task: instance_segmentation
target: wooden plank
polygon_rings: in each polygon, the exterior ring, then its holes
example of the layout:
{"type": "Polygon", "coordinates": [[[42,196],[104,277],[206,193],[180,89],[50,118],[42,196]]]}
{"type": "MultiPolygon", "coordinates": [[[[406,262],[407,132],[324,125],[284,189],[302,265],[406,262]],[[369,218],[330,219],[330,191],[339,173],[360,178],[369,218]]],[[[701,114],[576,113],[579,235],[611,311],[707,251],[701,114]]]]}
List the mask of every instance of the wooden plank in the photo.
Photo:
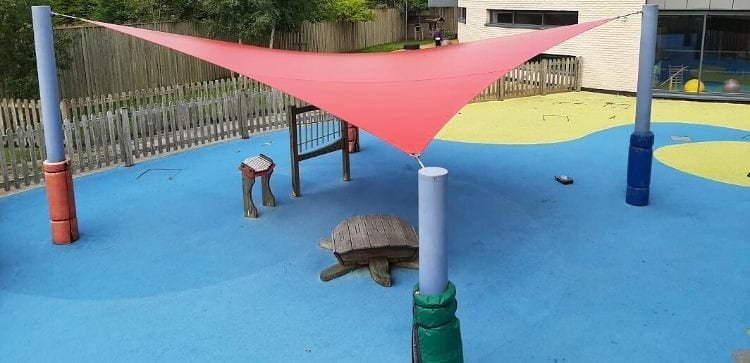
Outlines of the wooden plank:
{"type": "MultiPolygon", "coordinates": [[[[29,106],[31,109],[31,125],[35,127],[36,128],[41,128],[42,118],[41,110],[40,107],[40,103],[36,100],[31,100],[31,102],[29,102],[29,106]]],[[[41,156],[44,157],[44,155],[41,156]]]]}
{"type": "Polygon", "coordinates": [[[17,135],[11,129],[7,129],[6,134],[8,142],[9,156],[11,168],[13,179],[13,183],[16,189],[20,189],[20,181],[19,172],[17,166],[17,156],[16,139],[17,135]]]}
{"type": "MultiPolygon", "coordinates": [[[[118,159],[117,138],[117,126],[116,115],[111,110],[107,110],[106,115],[107,124],[108,128],[109,139],[112,155],[112,163],[117,165],[119,158],[118,159]]],[[[109,157],[107,160],[107,164],[109,167],[110,163],[109,157]]],[[[119,151],[122,153],[122,150],[119,151]]]]}
{"type": "Polygon", "coordinates": [[[91,125],[91,134],[93,146],[94,146],[96,162],[97,169],[101,168],[103,163],[104,155],[104,151],[107,147],[107,143],[103,141],[102,136],[106,137],[106,132],[102,132],[102,127],[105,122],[98,114],[93,114],[90,119],[91,125]]]}
{"type": "Polygon", "coordinates": [[[40,184],[40,165],[37,160],[39,158],[37,150],[35,134],[34,125],[31,124],[26,127],[26,133],[28,141],[31,166],[31,172],[35,184],[40,184]]]}
{"type": "Polygon", "coordinates": [[[84,135],[84,142],[86,150],[87,164],[87,170],[94,170],[94,158],[95,156],[93,151],[92,138],[91,131],[90,130],[93,124],[86,114],[81,117],[81,124],[83,129],[84,135]]]}
{"type": "Polygon", "coordinates": [[[197,145],[197,139],[196,135],[197,131],[195,127],[195,121],[197,118],[197,106],[193,100],[192,100],[187,103],[185,130],[186,132],[187,147],[192,147],[195,142],[197,145]]]}
{"type": "Polygon", "coordinates": [[[184,123],[187,118],[187,107],[185,102],[181,100],[176,106],[175,110],[176,116],[175,120],[176,124],[177,139],[180,149],[185,149],[185,136],[184,123]]]}
{"type": "Polygon", "coordinates": [[[163,112],[165,121],[164,126],[164,132],[166,152],[170,152],[174,149],[176,149],[175,126],[175,106],[172,104],[169,105],[165,104],[163,105],[165,112],[163,112]]]}
{"type": "Polygon", "coordinates": [[[40,151],[39,155],[40,155],[41,160],[40,165],[43,165],[43,160],[44,162],[47,158],[46,147],[44,138],[44,134],[42,126],[42,124],[39,124],[34,132],[35,132],[35,138],[38,144],[40,151]]]}
{"type": "Polygon", "coordinates": [[[233,98],[230,93],[225,93],[222,98],[223,106],[224,118],[226,125],[226,137],[230,138],[236,136],[237,132],[236,119],[237,121],[236,109],[232,102],[233,98]]]}
{"type": "Polygon", "coordinates": [[[386,238],[389,242],[389,246],[408,246],[407,240],[411,237],[414,238],[404,229],[404,225],[400,223],[401,219],[394,216],[379,216],[384,226],[386,233],[386,238]]]}
{"type": "Polygon", "coordinates": [[[150,105],[145,110],[146,119],[146,123],[150,153],[152,156],[156,155],[157,149],[156,141],[156,137],[155,132],[156,134],[155,115],[154,110],[150,105]]]}
{"type": "Polygon", "coordinates": [[[198,130],[200,144],[205,144],[208,138],[205,127],[204,112],[204,103],[203,99],[198,99],[197,102],[197,115],[196,113],[197,119],[196,118],[197,126],[197,132],[198,130]]]}
{"type": "Polygon", "coordinates": [[[130,130],[130,137],[132,144],[132,152],[135,159],[140,158],[141,150],[141,145],[139,141],[138,131],[139,127],[139,119],[140,115],[138,110],[134,107],[129,109],[128,117],[128,127],[130,130]]]}
{"type": "Polygon", "coordinates": [[[0,129],[0,150],[0,168],[0,175],[2,179],[3,190],[8,191],[10,190],[9,178],[6,158],[5,151],[5,146],[9,141],[8,137],[5,136],[9,134],[9,130],[4,132],[4,129],[0,129]]]}
{"type": "Polygon", "coordinates": [[[160,154],[164,153],[165,147],[164,133],[165,129],[164,121],[165,113],[160,105],[153,108],[154,115],[154,119],[155,127],[156,134],[155,134],[157,145],[157,153],[160,154]]]}
{"type": "Polygon", "coordinates": [[[146,111],[142,103],[138,107],[137,117],[136,118],[138,127],[137,129],[138,133],[138,137],[134,139],[136,144],[140,144],[140,150],[144,158],[148,156],[148,148],[147,125],[147,116],[146,111]]]}
{"type": "Polygon", "coordinates": [[[348,225],[351,237],[352,248],[353,250],[366,249],[372,247],[366,230],[365,223],[362,216],[356,216],[347,219],[347,225],[348,225]]]}
{"type": "Polygon", "coordinates": [[[72,116],[73,124],[72,134],[73,136],[73,142],[76,146],[78,158],[79,171],[82,171],[86,169],[85,158],[85,145],[83,139],[83,128],[80,119],[76,116],[72,116]]]}
{"type": "Polygon", "coordinates": [[[121,146],[123,151],[125,165],[126,167],[134,165],[133,150],[133,144],[131,136],[131,125],[129,117],[128,110],[123,107],[120,111],[121,126],[120,130],[121,130],[120,138],[121,142],[121,146]]]}
{"type": "Polygon", "coordinates": [[[249,130],[251,119],[249,115],[252,111],[251,103],[247,96],[247,94],[241,91],[235,93],[236,97],[235,97],[237,104],[236,104],[239,115],[238,120],[238,125],[241,139],[245,139],[249,138],[249,130]]]}
{"type": "Polygon", "coordinates": [[[343,254],[350,252],[352,250],[351,235],[348,225],[348,221],[345,220],[335,227],[332,235],[332,239],[334,243],[334,251],[338,253],[343,254]]]}
{"type": "Polygon", "coordinates": [[[214,142],[219,140],[220,133],[220,129],[219,127],[220,121],[218,117],[218,102],[217,104],[218,96],[213,94],[212,97],[208,99],[208,103],[207,104],[208,108],[206,116],[209,118],[209,122],[211,133],[212,138],[214,142]]]}
{"type": "Polygon", "coordinates": [[[368,240],[372,248],[386,247],[390,246],[389,236],[386,229],[386,226],[381,215],[368,215],[361,218],[366,232],[368,240]]]}
{"type": "Polygon", "coordinates": [[[12,120],[11,124],[11,128],[17,130],[20,126],[20,122],[18,114],[18,105],[21,101],[18,99],[12,99],[11,102],[9,112],[10,112],[10,116],[12,120]]]}
{"type": "Polygon", "coordinates": [[[18,144],[17,143],[19,154],[19,175],[22,179],[25,186],[30,186],[30,181],[29,168],[28,161],[29,157],[27,153],[28,151],[26,133],[23,127],[18,127],[16,131],[17,140],[18,144]]]}
{"type": "Polygon", "coordinates": [[[1,99],[0,100],[0,130],[5,130],[7,126],[6,123],[8,122],[6,121],[7,117],[6,115],[7,109],[7,99],[3,98],[1,99]]]}
{"type": "Polygon", "coordinates": [[[75,163],[75,148],[73,143],[72,134],[72,121],[67,118],[63,118],[63,122],[62,129],[63,127],[64,144],[67,154],[71,161],[72,166],[71,169],[72,173],[76,173],[76,168],[80,167],[76,161],[75,163]]]}
{"type": "Polygon", "coordinates": [[[224,109],[225,103],[225,93],[215,95],[214,101],[215,109],[213,114],[215,121],[217,135],[217,139],[225,139],[227,136],[227,132],[226,127],[228,126],[225,118],[226,110],[224,109]]]}

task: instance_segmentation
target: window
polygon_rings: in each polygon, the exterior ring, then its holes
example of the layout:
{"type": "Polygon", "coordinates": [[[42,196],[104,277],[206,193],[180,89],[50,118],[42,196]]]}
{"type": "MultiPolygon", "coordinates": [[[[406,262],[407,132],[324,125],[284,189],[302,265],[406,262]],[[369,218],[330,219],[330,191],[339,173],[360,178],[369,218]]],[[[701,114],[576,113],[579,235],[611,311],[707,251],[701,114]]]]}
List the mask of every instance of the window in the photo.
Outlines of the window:
{"type": "Polygon", "coordinates": [[[514,24],[523,25],[530,25],[543,26],[543,13],[531,13],[517,12],[514,17],[514,24]]]}
{"type": "Polygon", "coordinates": [[[534,28],[542,28],[578,24],[578,12],[556,11],[539,11],[517,10],[488,10],[489,22],[485,25],[494,26],[534,28]]]}
{"type": "Polygon", "coordinates": [[[658,16],[658,33],[655,66],[656,81],[653,88],[666,92],[682,92],[695,94],[705,94],[735,96],[739,94],[750,95],[750,26],[750,14],[744,13],[705,12],[701,13],[665,12],[658,16]],[[699,81],[698,87],[685,89],[686,84],[693,80],[699,81]]]}
{"type": "Polygon", "coordinates": [[[494,15],[494,23],[503,24],[513,24],[513,13],[511,12],[495,12],[494,15]]]}
{"type": "Polygon", "coordinates": [[[460,13],[458,18],[458,22],[464,23],[465,25],[467,17],[467,12],[465,7],[460,7],[459,9],[460,13]]]}

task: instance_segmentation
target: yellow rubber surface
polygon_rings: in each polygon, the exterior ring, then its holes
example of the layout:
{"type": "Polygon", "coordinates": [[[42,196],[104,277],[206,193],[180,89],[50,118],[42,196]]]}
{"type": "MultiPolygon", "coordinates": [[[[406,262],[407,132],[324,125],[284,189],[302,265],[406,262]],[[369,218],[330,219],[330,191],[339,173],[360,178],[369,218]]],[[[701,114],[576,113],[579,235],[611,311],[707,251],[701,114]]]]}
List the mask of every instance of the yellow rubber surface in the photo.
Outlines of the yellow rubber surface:
{"type": "MultiPolygon", "coordinates": [[[[636,98],[632,97],[585,92],[573,92],[470,104],[463,108],[438,134],[437,139],[474,143],[501,144],[540,144],[562,142],[578,139],[595,132],[618,126],[634,124],[636,98]]],[[[666,146],[655,151],[656,158],[663,163],[683,172],[726,183],[750,187],[750,178],[746,176],[750,169],[750,142],[701,142],[666,146]]],[[[668,100],[655,100],[652,109],[652,122],[676,122],[716,126],[750,131],[750,105],[668,100]]]]}
{"type": "Polygon", "coordinates": [[[750,179],[747,175],[750,171],[750,142],[730,141],[714,141],[710,142],[702,142],[670,145],[658,149],[653,153],[656,159],[669,166],[687,173],[713,180],[741,186],[750,187],[750,179]]]}
{"type": "MultiPolygon", "coordinates": [[[[592,133],[617,126],[634,124],[635,115],[635,98],[631,97],[585,92],[570,92],[557,94],[469,104],[460,111],[437,135],[437,139],[474,143],[503,144],[537,144],[561,142],[577,139],[592,133]]],[[[750,105],[667,100],[655,100],[652,109],[652,122],[681,122],[717,126],[746,130],[750,130],[750,105]]]]}

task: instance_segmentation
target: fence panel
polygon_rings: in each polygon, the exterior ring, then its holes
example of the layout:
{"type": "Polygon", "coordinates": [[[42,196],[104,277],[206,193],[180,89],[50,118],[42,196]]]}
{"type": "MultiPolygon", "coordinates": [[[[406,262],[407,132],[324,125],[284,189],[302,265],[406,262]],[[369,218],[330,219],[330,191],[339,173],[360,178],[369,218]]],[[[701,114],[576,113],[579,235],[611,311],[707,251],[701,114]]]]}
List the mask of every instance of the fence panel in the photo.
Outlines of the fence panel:
{"type": "MultiPolygon", "coordinates": [[[[242,77],[214,82],[197,82],[185,85],[101,96],[64,100],[60,103],[65,151],[73,162],[72,172],[77,174],[115,165],[131,165],[140,159],[235,137],[247,138],[250,134],[275,130],[287,127],[286,111],[289,104],[303,106],[304,102],[254,81],[242,77]]],[[[0,158],[1,189],[7,191],[43,183],[42,163],[45,157],[42,127],[38,100],[4,100],[0,101],[0,116],[4,125],[0,132],[0,144],[3,148],[0,158]]],[[[524,64],[491,84],[475,98],[475,102],[575,90],[580,86],[580,59],[570,58],[524,64]]]]}

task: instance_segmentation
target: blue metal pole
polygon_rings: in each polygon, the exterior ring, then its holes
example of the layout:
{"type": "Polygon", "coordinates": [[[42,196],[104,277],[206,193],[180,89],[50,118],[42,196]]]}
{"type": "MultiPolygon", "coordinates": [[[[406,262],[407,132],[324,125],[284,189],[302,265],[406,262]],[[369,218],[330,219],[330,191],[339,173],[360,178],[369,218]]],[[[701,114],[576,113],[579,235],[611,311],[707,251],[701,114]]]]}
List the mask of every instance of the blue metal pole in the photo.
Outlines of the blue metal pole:
{"type": "Polygon", "coordinates": [[[640,45],[639,66],[637,92],[635,129],[630,139],[627,179],[626,203],[635,206],[645,206],[649,204],[649,199],[654,135],[650,130],[651,112],[653,91],[654,69],[656,50],[658,15],[658,5],[643,5],[643,9],[640,45]]]}
{"type": "Polygon", "coordinates": [[[420,169],[418,173],[419,233],[419,291],[420,295],[441,295],[448,286],[445,228],[445,200],[448,170],[438,167],[425,167],[420,169]]]}
{"type": "Polygon", "coordinates": [[[49,6],[31,6],[33,27],[40,96],[41,108],[47,157],[47,161],[53,163],[65,161],[62,126],[59,105],[59,98],[56,63],[52,27],[52,14],[49,6]]]}

